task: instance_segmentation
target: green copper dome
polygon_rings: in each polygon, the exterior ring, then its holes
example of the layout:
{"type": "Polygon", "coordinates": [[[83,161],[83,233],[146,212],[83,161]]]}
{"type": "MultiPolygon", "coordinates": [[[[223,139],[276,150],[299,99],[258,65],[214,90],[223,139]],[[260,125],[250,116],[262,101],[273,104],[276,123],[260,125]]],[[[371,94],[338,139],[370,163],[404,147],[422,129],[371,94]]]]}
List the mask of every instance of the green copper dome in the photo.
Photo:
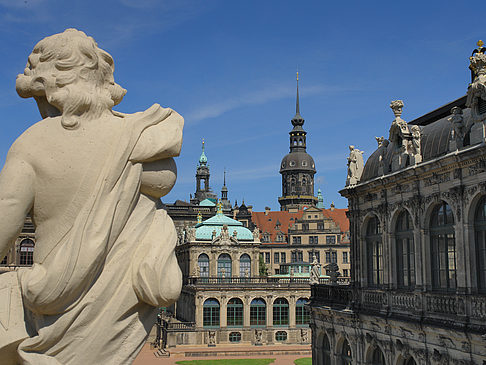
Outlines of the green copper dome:
{"type": "Polygon", "coordinates": [[[214,216],[200,223],[195,226],[196,230],[196,240],[211,240],[213,236],[213,231],[215,231],[217,237],[221,235],[221,231],[224,225],[226,225],[228,229],[228,234],[232,237],[236,230],[236,239],[239,241],[253,241],[253,236],[252,232],[248,229],[244,227],[242,223],[238,221],[228,217],[223,214],[221,209],[218,209],[218,213],[214,216]]]}

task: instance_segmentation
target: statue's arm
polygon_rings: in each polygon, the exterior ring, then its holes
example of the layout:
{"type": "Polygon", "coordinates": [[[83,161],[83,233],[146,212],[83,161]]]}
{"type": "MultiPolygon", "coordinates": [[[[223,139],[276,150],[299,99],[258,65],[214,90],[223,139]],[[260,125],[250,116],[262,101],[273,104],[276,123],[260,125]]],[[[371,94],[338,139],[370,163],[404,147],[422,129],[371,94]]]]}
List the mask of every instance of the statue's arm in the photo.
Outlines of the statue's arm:
{"type": "Polygon", "coordinates": [[[184,122],[183,117],[175,111],[171,110],[169,115],[163,121],[144,130],[141,135],[129,159],[134,162],[149,162],[179,156],[182,144],[182,133],[184,122]]]}
{"type": "Polygon", "coordinates": [[[8,154],[4,167],[0,173],[0,259],[4,257],[22,229],[26,215],[28,214],[32,207],[34,199],[34,187],[33,189],[35,175],[32,166],[22,158],[19,146],[14,144],[8,154]]]}

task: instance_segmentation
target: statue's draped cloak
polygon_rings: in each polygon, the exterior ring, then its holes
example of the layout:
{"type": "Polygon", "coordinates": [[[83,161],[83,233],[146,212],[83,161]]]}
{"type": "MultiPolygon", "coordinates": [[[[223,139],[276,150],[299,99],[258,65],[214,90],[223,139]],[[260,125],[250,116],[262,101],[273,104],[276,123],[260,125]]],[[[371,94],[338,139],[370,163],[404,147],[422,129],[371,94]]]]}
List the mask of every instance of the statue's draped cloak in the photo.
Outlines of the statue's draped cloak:
{"type": "Polygon", "coordinates": [[[181,289],[181,274],[174,252],[176,233],[172,221],[165,211],[156,207],[156,200],[140,193],[142,162],[160,155],[181,143],[182,133],[182,118],[168,118],[172,111],[156,104],[146,111],[120,118],[120,128],[113,132],[110,152],[105,156],[95,156],[98,173],[88,172],[78,188],[91,193],[78,195],[90,196],[86,201],[80,201],[75,197],[63,215],[64,221],[43,225],[36,233],[38,247],[46,243],[51,249],[42,257],[37,257],[33,267],[19,270],[19,278],[25,310],[26,321],[31,327],[31,337],[21,342],[18,352],[22,362],[30,365],[57,364],[98,364],[97,354],[102,354],[103,364],[120,364],[131,363],[137,355],[155,320],[156,307],[166,305],[181,289]],[[160,127],[160,144],[139,147],[140,136],[148,127],[160,127]],[[133,157],[135,146],[142,155],[133,157]]]}

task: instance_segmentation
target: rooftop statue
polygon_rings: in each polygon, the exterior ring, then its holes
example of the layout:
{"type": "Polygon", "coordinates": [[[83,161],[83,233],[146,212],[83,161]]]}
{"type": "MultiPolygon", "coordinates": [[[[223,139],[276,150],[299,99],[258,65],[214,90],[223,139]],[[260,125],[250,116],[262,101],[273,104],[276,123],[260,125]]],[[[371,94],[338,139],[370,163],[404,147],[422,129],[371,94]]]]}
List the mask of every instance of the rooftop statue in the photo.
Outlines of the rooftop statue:
{"type": "Polygon", "coordinates": [[[31,212],[36,228],[36,244],[33,266],[0,275],[0,357],[2,364],[126,364],[132,362],[140,350],[156,318],[158,307],[171,305],[178,297],[182,286],[181,274],[174,252],[177,236],[173,222],[160,207],[159,198],[170,191],[176,181],[176,166],[172,157],[179,156],[182,140],[183,118],[173,110],[155,104],[145,111],[126,115],[112,110],[127,92],[113,81],[114,61],[108,53],[100,49],[92,38],[74,29],[67,30],[41,40],[30,55],[24,73],[17,77],[16,88],[21,97],[35,99],[43,120],[33,125],[17,139],[11,148],[0,176],[0,257],[4,257],[19,233],[26,215],[31,212]]]}
{"type": "Polygon", "coordinates": [[[358,150],[352,145],[349,146],[350,153],[347,159],[348,172],[347,173],[346,186],[353,186],[359,183],[364,168],[363,155],[363,151],[358,150]]]}

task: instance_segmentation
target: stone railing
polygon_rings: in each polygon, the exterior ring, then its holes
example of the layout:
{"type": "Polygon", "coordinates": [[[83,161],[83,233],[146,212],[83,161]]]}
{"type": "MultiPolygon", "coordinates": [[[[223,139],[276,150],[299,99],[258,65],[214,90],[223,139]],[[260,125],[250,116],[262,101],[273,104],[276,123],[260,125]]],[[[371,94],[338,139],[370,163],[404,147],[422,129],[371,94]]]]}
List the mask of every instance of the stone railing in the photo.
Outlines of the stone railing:
{"type": "Polygon", "coordinates": [[[166,322],[166,327],[165,327],[168,332],[190,332],[195,330],[195,322],[166,322]]]}
{"type": "Polygon", "coordinates": [[[354,294],[352,289],[347,285],[312,285],[311,290],[311,303],[315,303],[325,305],[331,307],[339,306],[340,307],[351,308],[353,304],[354,300],[354,294]]]}
{"type": "MultiPolygon", "coordinates": [[[[279,286],[297,286],[310,285],[309,281],[309,277],[226,277],[189,277],[184,280],[184,285],[203,286],[205,287],[210,286],[256,286],[266,286],[270,285],[279,286]]],[[[329,278],[320,278],[318,283],[323,284],[330,283],[329,278]]],[[[338,283],[344,285],[348,284],[348,279],[344,278],[338,279],[338,283]]]]}
{"type": "Polygon", "coordinates": [[[312,286],[311,306],[326,306],[340,310],[344,306],[357,312],[375,313],[379,315],[421,318],[425,320],[453,323],[460,325],[467,322],[486,327],[486,295],[460,295],[453,293],[443,293],[373,289],[358,289],[345,285],[335,286],[324,284],[312,286]]]}

